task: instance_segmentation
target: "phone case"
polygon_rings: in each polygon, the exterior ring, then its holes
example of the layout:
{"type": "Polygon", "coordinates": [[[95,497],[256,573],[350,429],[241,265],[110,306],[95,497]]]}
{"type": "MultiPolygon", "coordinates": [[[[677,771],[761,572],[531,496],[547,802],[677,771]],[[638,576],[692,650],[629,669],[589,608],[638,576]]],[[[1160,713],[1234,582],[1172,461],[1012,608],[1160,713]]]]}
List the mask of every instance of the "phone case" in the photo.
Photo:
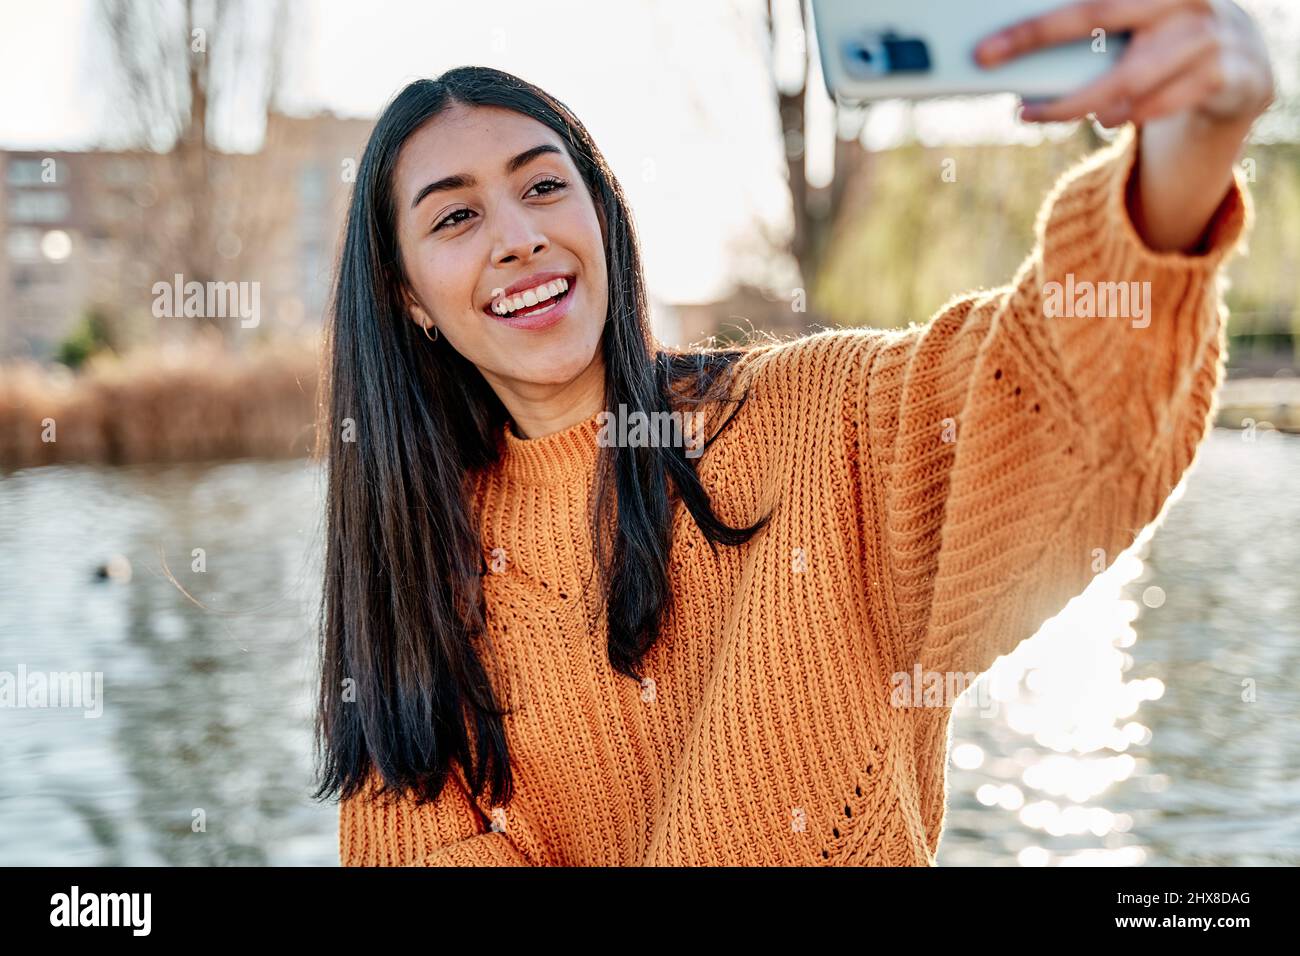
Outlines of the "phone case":
{"type": "Polygon", "coordinates": [[[1101,35],[1028,54],[988,70],[974,62],[973,51],[979,40],[1005,26],[1063,5],[1062,0],[812,0],[812,14],[822,70],[830,97],[846,105],[882,98],[922,98],[962,94],[1015,93],[1027,100],[1052,99],[1080,89],[1113,68],[1126,43],[1127,34],[1101,35]]]}

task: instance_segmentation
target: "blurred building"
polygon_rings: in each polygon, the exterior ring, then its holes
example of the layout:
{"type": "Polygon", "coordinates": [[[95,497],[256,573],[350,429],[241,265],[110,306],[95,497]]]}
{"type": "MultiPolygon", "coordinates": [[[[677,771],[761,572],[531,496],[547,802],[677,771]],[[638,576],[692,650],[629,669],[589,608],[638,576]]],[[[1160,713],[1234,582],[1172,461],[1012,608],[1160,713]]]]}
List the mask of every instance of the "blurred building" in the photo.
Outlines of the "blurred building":
{"type": "MultiPolygon", "coordinates": [[[[180,320],[152,317],[153,287],[158,282],[172,283],[176,272],[189,279],[260,282],[260,320],[257,328],[233,337],[233,344],[321,323],[324,316],[350,190],[373,121],[324,115],[297,117],[271,115],[262,149],[255,154],[222,154],[207,178],[209,191],[200,197],[216,255],[208,276],[194,276],[194,259],[186,257],[190,223],[174,224],[178,196],[184,212],[202,190],[176,172],[174,156],[140,152],[0,150],[0,359],[26,356],[48,361],[92,309],[108,314],[146,340],[164,340],[180,320]]],[[[808,329],[812,317],[792,310],[790,302],[770,299],[745,286],[726,299],[710,303],[671,305],[651,297],[651,320],[655,335],[666,344],[682,347],[717,334],[723,344],[750,328],[781,334],[808,329]]]]}
{"type": "Polygon", "coordinates": [[[782,338],[811,332],[830,321],[811,311],[799,311],[792,299],[777,298],[751,285],[737,284],[727,297],[713,302],[679,304],[671,307],[673,326],[679,338],[678,345],[701,344],[701,340],[716,335],[719,348],[729,343],[748,340],[752,331],[767,333],[782,338]]]}
{"type": "Polygon", "coordinates": [[[88,297],[94,269],[106,246],[97,223],[108,210],[108,182],[132,161],[127,157],[100,153],[62,153],[4,152],[0,184],[0,229],[3,233],[3,254],[0,258],[0,353],[7,355],[30,353],[42,356],[65,334],[88,297]],[[102,185],[90,190],[93,169],[102,185]]]}
{"type": "MultiPolygon", "coordinates": [[[[136,152],[0,150],[0,357],[28,356],[47,360],[92,307],[99,306],[148,322],[154,282],[171,281],[183,258],[184,238],[169,233],[167,192],[179,182],[168,156],[136,152]]],[[[264,148],[257,154],[225,156],[214,169],[210,195],[185,199],[209,204],[215,248],[221,259],[216,279],[260,281],[261,334],[270,335],[323,317],[348,194],[372,122],[324,114],[306,118],[269,116],[264,148]]]]}

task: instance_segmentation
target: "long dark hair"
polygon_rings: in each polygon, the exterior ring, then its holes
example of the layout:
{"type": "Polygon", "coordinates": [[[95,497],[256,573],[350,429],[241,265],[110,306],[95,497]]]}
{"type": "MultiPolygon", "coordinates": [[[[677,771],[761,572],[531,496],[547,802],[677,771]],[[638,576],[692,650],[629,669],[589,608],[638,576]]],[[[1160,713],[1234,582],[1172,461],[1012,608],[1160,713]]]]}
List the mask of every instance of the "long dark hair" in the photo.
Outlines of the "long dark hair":
{"type": "MultiPolygon", "coordinates": [[[[324,584],[320,614],[320,687],[315,735],[321,782],[314,796],[351,798],[377,775],[381,792],[413,793],[421,802],[438,798],[454,759],[476,798],[488,784],[495,804],[507,804],[513,792],[509,753],[497,700],[473,641],[486,628],[481,576],[486,570],[470,496],[471,477],[493,464],[508,413],[476,367],[441,338],[430,344],[407,315],[401,296],[405,278],[396,238],[393,175],[401,146],[417,129],[454,103],[502,107],[533,118],[559,134],[607,225],[608,319],[602,337],[606,408],[655,413],[715,403],[732,407],[723,425],[703,441],[704,454],[746,399],[730,393],[743,349],[658,350],[651,332],[638,243],[622,190],[584,126],[564,104],[517,76],[485,67],[461,67],[405,87],[384,110],[369,138],[352,193],[327,330],[318,450],[328,466],[324,584]]],[[[668,568],[672,518],[668,478],[711,547],[744,544],[767,523],[770,513],[749,527],[732,528],[715,514],[684,445],[600,449],[590,520],[613,669],[639,682],[638,663],[659,636],[660,618],[672,605],[668,568]]]]}

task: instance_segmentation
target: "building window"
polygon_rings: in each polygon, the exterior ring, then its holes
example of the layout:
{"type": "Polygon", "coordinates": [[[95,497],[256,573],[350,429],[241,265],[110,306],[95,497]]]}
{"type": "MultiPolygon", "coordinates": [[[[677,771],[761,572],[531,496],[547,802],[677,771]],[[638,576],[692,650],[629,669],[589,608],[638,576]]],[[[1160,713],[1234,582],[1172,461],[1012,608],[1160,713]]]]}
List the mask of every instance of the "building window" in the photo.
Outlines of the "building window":
{"type": "Polygon", "coordinates": [[[9,258],[17,262],[29,262],[37,260],[40,255],[40,242],[41,236],[39,231],[32,229],[17,228],[9,231],[6,240],[7,251],[9,258]]]}
{"type": "Polygon", "coordinates": [[[97,212],[103,220],[114,223],[130,220],[138,215],[138,206],[129,199],[117,193],[106,193],[97,198],[97,212]]]}
{"type": "Polygon", "coordinates": [[[116,157],[108,160],[104,164],[102,174],[106,183],[113,186],[123,186],[134,185],[142,180],[141,172],[135,160],[121,157],[116,157]]]}
{"type": "Polygon", "coordinates": [[[9,161],[6,172],[6,180],[10,186],[40,186],[66,182],[67,164],[57,162],[52,158],[16,158],[9,161]]]}
{"type": "Polygon", "coordinates": [[[9,219],[14,222],[56,222],[64,220],[68,215],[70,206],[68,198],[63,192],[15,192],[9,198],[9,219]]]}

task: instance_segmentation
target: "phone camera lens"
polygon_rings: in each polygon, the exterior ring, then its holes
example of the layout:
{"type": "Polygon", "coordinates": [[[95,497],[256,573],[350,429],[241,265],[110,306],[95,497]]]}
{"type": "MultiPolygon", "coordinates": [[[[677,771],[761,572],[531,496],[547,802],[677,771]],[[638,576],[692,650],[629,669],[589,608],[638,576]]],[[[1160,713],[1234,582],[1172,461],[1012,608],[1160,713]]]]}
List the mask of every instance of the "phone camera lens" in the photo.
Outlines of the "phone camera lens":
{"type": "Polygon", "coordinates": [[[924,72],[931,69],[931,63],[926,42],[920,39],[886,36],[883,41],[888,59],[890,72],[924,72]]]}

